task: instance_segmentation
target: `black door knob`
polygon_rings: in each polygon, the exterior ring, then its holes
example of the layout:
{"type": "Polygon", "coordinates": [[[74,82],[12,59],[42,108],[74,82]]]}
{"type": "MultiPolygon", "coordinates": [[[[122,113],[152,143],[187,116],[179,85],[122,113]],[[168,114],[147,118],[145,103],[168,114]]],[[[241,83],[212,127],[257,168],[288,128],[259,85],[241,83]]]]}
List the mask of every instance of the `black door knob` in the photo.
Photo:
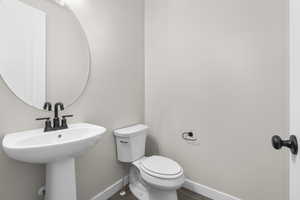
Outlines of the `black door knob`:
{"type": "Polygon", "coordinates": [[[289,140],[282,140],[280,136],[276,135],[272,137],[272,146],[276,149],[278,150],[282,148],[282,147],[286,147],[290,149],[292,153],[292,154],[296,155],[298,152],[298,146],[297,137],[295,135],[291,135],[289,140]]]}

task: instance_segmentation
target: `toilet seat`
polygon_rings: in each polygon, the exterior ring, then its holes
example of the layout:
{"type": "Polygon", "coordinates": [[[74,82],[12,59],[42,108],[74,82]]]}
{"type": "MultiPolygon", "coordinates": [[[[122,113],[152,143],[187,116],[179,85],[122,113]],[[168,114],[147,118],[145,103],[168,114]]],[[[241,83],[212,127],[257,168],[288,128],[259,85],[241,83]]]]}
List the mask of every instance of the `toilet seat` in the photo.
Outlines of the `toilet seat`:
{"type": "Polygon", "coordinates": [[[168,179],[175,179],[179,177],[183,174],[183,170],[181,166],[176,162],[168,158],[161,156],[152,156],[142,160],[140,165],[142,170],[149,175],[157,178],[168,179]]]}
{"type": "MultiPolygon", "coordinates": [[[[176,162],[168,158],[160,156],[153,156],[149,157],[144,157],[132,163],[134,167],[132,169],[136,168],[139,172],[139,177],[142,179],[136,179],[144,183],[145,187],[146,187],[148,192],[154,189],[161,192],[164,191],[174,191],[176,195],[176,190],[180,188],[184,182],[185,178],[183,170],[181,166],[176,162]]],[[[135,186],[133,182],[130,183],[133,190],[135,186]]]]}

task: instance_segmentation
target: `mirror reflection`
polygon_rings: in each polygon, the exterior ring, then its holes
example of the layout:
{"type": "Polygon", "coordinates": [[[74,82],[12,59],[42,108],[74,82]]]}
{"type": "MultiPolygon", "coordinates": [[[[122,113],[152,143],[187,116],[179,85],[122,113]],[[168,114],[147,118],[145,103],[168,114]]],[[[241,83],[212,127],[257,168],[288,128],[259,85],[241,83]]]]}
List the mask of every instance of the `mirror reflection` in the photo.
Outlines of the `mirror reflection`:
{"type": "Polygon", "coordinates": [[[66,106],[72,104],[81,94],[85,88],[88,80],[90,68],[90,54],[88,42],[83,30],[77,18],[69,8],[56,3],[50,0],[2,0],[0,3],[0,22],[1,26],[0,41],[0,73],[2,78],[15,95],[28,104],[37,108],[42,109],[45,102],[63,102],[66,106]]]}

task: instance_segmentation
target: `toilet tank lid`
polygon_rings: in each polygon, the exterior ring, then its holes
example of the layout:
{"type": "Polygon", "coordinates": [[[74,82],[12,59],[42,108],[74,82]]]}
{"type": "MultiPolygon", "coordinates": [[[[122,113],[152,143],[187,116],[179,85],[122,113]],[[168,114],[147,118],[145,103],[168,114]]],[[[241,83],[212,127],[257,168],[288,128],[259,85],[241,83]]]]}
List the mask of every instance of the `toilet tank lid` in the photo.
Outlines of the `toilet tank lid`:
{"type": "Polygon", "coordinates": [[[115,136],[124,137],[132,137],[136,136],[140,134],[140,132],[144,131],[148,129],[148,126],[142,124],[138,124],[133,126],[128,127],[115,130],[114,133],[115,136]]]}

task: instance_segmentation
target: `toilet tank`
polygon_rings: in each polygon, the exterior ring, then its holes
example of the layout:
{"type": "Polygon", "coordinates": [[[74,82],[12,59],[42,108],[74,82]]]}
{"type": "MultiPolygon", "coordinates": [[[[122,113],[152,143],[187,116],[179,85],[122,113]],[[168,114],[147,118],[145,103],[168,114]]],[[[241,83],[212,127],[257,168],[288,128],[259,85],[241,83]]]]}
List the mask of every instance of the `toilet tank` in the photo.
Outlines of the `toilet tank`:
{"type": "Polygon", "coordinates": [[[118,159],[119,161],[129,163],[137,160],[145,155],[145,151],[146,137],[148,128],[147,126],[142,124],[137,124],[139,125],[136,125],[120,129],[114,131],[114,134],[116,139],[117,149],[117,153],[118,159]]]}

